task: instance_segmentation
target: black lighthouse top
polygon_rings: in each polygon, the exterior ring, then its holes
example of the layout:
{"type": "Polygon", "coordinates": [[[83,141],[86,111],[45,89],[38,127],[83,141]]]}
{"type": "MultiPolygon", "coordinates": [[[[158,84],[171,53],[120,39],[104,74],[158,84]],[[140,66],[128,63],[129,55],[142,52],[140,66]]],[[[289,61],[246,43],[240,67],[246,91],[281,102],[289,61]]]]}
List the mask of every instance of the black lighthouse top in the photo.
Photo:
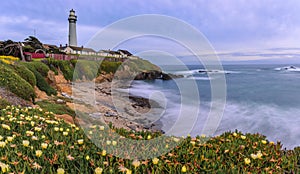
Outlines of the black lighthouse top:
{"type": "Polygon", "coordinates": [[[69,22],[71,22],[76,23],[77,19],[77,15],[76,17],[75,12],[72,8],[70,11],[69,18],[68,17],[69,22]]]}

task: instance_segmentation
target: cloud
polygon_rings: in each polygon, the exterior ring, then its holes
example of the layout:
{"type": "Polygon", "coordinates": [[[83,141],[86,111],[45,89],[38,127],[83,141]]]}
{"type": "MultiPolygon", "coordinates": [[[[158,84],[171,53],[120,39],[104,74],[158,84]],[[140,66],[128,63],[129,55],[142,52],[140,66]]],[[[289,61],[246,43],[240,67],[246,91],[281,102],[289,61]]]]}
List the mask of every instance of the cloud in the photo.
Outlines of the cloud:
{"type": "MultiPolygon", "coordinates": [[[[67,19],[69,10],[74,7],[78,16],[78,41],[79,45],[85,45],[90,38],[98,31],[107,25],[123,18],[135,15],[154,13],[172,16],[180,19],[192,25],[204,34],[218,52],[230,51],[231,52],[243,52],[252,49],[257,50],[267,49],[277,47],[283,48],[298,47],[300,38],[300,4],[297,0],[281,1],[263,0],[241,1],[231,0],[216,0],[212,1],[202,0],[195,1],[189,0],[163,0],[142,1],[126,0],[122,1],[110,0],[88,0],[84,1],[62,0],[55,0],[51,1],[41,0],[31,0],[25,3],[20,0],[13,1],[2,1],[0,8],[0,40],[10,39],[17,40],[22,40],[29,35],[33,35],[34,28],[40,40],[54,44],[67,43],[68,23],[67,19]]],[[[136,47],[138,52],[141,42],[137,42],[136,47]]],[[[248,58],[245,56],[240,56],[240,58],[248,58]]]]}
{"type": "MultiPolygon", "coordinates": [[[[299,63],[300,61],[300,48],[271,48],[273,49],[269,49],[253,50],[245,50],[237,52],[218,52],[217,54],[223,62],[224,61],[241,61],[241,60],[245,61],[260,60],[264,60],[271,59],[275,61],[284,59],[288,62],[291,59],[299,59],[299,63]]],[[[211,56],[209,55],[202,55],[205,56],[211,56]]]]}

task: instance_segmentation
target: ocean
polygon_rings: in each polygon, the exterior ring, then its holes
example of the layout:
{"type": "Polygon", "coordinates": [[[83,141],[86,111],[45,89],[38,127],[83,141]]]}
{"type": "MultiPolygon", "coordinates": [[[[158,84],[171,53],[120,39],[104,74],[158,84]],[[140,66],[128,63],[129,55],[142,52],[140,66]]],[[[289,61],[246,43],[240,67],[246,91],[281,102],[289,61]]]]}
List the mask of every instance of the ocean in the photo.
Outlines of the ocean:
{"type": "Polygon", "coordinates": [[[216,70],[212,72],[205,72],[204,66],[196,65],[192,65],[188,66],[188,70],[178,66],[167,66],[163,68],[166,72],[185,76],[174,80],[134,81],[130,90],[131,94],[150,98],[160,103],[162,107],[159,121],[163,123],[163,130],[168,134],[181,135],[188,131],[193,136],[202,134],[207,119],[211,110],[212,99],[211,80],[218,80],[220,74],[225,75],[226,83],[225,89],[226,93],[226,101],[224,111],[220,115],[220,122],[215,123],[216,129],[213,135],[219,135],[226,131],[233,131],[236,129],[245,133],[259,133],[265,135],[271,141],[281,141],[284,147],[290,149],[300,145],[300,70],[300,66],[280,65],[224,65],[222,70],[216,70]],[[196,119],[189,115],[196,115],[196,119]],[[191,88],[189,90],[189,84],[191,84],[191,88]],[[180,87],[183,85],[185,88],[180,87]]]}

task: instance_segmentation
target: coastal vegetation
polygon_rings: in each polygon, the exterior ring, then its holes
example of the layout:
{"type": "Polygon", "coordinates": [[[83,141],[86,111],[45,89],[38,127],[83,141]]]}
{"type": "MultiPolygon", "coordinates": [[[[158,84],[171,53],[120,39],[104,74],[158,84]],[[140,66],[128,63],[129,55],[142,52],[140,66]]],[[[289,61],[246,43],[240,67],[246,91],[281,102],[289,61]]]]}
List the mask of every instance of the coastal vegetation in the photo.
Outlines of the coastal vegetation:
{"type": "Polygon", "coordinates": [[[144,70],[158,70],[158,67],[145,60],[134,60],[126,62],[123,66],[121,62],[99,61],[77,60],[63,61],[65,60],[44,59],[40,61],[25,62],[21,62],[18,58],[10,56],[1,56],[0,59],[1,79],[0,86],[7,88],[9,90],[18,96],[26,100],[30,100],[34,101],[35,96],[34,93],[34,86],[38,87],[42,91],[46,92],[47,95],[57,95],[56,89],[50,85],[47,81],[49,70],[53,71],[57,75],[60,71],[66,80],[70,81],[75,80],[92,80],[101,74],[106,73],[110,73],[114,74],[118,70],[123,71],[119,74],[126,74],[122,72],[133,73],[144,70]]]}
{"type": "MultiPolygon", "coordinates": [[[[6,99],[0,97],[0,168],[2,173],[121,173],[248,173],[300,173],[300,148],[298,147],[293,150],[283,149],[281,142],[271,142],[265,136],[258,134],[248,134],[237,131],[233,132],[226,132],[221,135],[214,137],[199,136],[195,137],[166,137],[167,144],[157,144],[153,150],[163,149],[169,152],[162,155],[144,160],[136,159],[123,159],[110,154],[106,149],[120,148],[127,146],[123,139],[145,140],[154,139],[162,135],[158,132],[134,131],[100,125],[95,124],[82,129],[77,125],[68,123],[54,115],[68,114],[76,120],[76,113],[65,104],[55,103],[61,97],[56,95],[58,90],[49,83],[49,74],[51,70],[57,75],[61,73],[66,80],[91,80],[101,74],[116,73],[119,69],[123,74],[129,70],[133,72],[148,70],[159,70],[158,67],[145,60],[135,60],[126,63],[105,61],[101,62],[82,60],[65,61],[50,59],[45,59],[41,61],[21,62],[13,57],[0,58],[0,87],[5,88],[19,97],[29,101],[34,101],[36,87],[50,95],[53,100],[43,100],[35,102],[38,108],[14,106],[6,99]],[[102,137],[106,148],[97,146],[88,138],[93,137],[102,137]],[[170,148],[173,142],[178,143],[174,148],[170,148]],[[109,137],[113,133],[117,133],[118,137],[109,137]]],[[[150,149],[139,152],[147,154],[150,149]]]]}
{"type": "Polygon", "coordinates": [[[26,100],[30,100],[34,99],[35,95],[33,87],[24,79],[16,73],[13,68],[10,67],[10,65],[3,63],[0,62],[0,72],[1,70],[0,77],[0,86],[8,89],[15,94],[21,98],[25,99],[26,100]]]}
{"type": "MultiPolygon", "coordinates": [[[[121,159],[110,154],[103,148],[96,146],[88,137],[95,135],[99,138],[99,134],[108,135],[114,132],[118,132],[120,136],[119,139],[106,140],[106,148],[122,147],[124,137],[139,140],[151,139],[161,135],[156,133],[126,131],[122,129],[117,129],[105,127],[101,125],[91,125],[85,130],[73,124],[66,123],[64,120],[56,118],[51,112],[46,112],[39,108],[23,107],[8,106],[0,111],[0,166],[2,173],[17,173],[21,172],[28,173],[138,173],[245,173],[249,172],[258,173],[299,173],[300,148],[296,148],[293,150],[282,150],[282,146],[280,142],[270,142],[264,136],[257,134],[244,134],[238,131],[232,132],[227,132],[212,138],[205,137],[204,135],[195,137],[169,137],[167,141],[169,144],[180,141],[180,144],[165,154],[149,159],[144,160],[134,159],[121,159]],[[88,131],[88,136],[84,133],[88,131]]],[[[169,148],[168,144],[157,144],[157,148],[169,148]]]]}

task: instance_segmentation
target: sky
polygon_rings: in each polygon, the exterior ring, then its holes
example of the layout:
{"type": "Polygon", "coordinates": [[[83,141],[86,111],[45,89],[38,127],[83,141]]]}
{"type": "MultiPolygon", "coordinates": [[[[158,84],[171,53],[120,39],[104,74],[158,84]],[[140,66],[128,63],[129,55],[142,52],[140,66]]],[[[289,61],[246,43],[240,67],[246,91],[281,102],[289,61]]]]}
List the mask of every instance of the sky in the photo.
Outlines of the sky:
{"type": "MultiPolygon", "coordinates": [[[[68,15],[70,9],[74,9],[78,17],[77,28],[78,46],[85,45],[99,32],[109,25],[119,20],[136,15],[151,14],[157,14],[170,16],[186,22],[201,32],[207,39],[221,59],[225,61],[242,61],[272,59],[283,61],[297,61],[300,56],[300,1],[296,0],[280,0],[276,1],[270,0],[197,0],[154,0],[148,1],[126,0],[119,1],[117,0],[47,0],[14,0],[12,1],[2,1],[0,7],[0,40],[5,40],[9,39],[17,41],[22,41],[30,35],[34,35],[40,39],[43,43],[56,44],[66,44],[68,40],[68,15]]],[[[128,49],[135,54],[145,49],[154,50],[161,50],[183,56],[189,56],[188,52],[168,40],[148,37],[133,39],[122,45],[122,48],[128,49]]]]}

